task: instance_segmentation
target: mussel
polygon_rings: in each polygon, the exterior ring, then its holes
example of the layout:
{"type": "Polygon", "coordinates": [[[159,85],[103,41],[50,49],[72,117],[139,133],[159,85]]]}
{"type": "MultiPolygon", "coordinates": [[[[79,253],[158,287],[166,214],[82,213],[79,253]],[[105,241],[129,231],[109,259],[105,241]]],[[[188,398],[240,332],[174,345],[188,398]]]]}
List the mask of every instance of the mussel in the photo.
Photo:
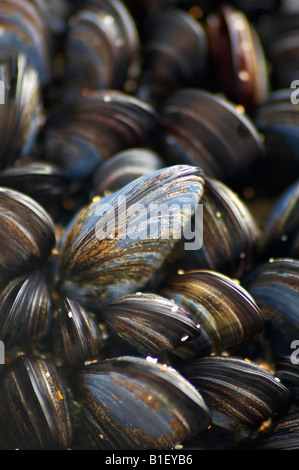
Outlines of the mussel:
{"type": "Polygon", "coordinates": [[[105,307],[101,313],[107,324],[111,326],[123,340],[134,346],[138,352],[146,356],[161,357],[166,353],[171,351],[178,347],[182,344],[199,336],[200,332],[200,326],[195,324],[188,312],[174,302],[166,298],[156,294],[146,293],[139,292],[139,293],[120,298],[105,307]]]}
{"type": "Polygon", "coordinates": [[[98,195],[102,196],[106,194],[117,190],[129,183],[135,179],[165,166],[162,157],[152,150],[148,148],[133,148],[119,152],[101,164],[92,176],[91,189],[91,197],[98,195]]]}
{"type": "Polygon", "coordinates": [[[14,163],[17,159],[28,156],[33,150],[40,129],[43,121],[43,107],[42,102],[40,78],[36,70],[29,63],[25,54],[14,54],[6,56],[1,53],[1,44],[0,46],[0,72],[1,94],[0,117],[1,128],[0,137],[0,169],[6,168],[14,163]]]}
{"type": "Polygon", "coordinates": [[[201,430],[207,429],[210,424],[210,414],[199,392],[176,370],[164,364],[150,358],[140,358],[132,356],[109,359],[86,366],[79,375],[77,381],[77,392],[82,404],[82,411],[80,433],[81,448],[114,449],[119,450],[170,449],[180,442],[191,437],[201,430]]]}
{"type": "Polygon", "coordinates": [[[54,304],[51,291],[46,279],[42,272],[36,271],[24,276],[15,278],[10,281],[0,293],[0,338],[5,345],[6,350],[16,346],[24,346],[41,340],[49,335],[52,324],[54,311],[54,304]]]}
{"type": "Polygon", "coordinates": [[[63,200],[72,195],[72,189],[69,180],[61,169],[50,163],[43,161],[36,161],[32,160],[28,161],[24,159],[19,161],[14,165],[0,171],[0,186],[8,187],[23,193],[31,197],[48,210],[61,203],[63,200]]]}
{"type": "MultiPolygon", "coordinates": [[[[256,433],[261,425],[270,418],[274,417],[278,412],[284,410],[290,399],[290,391],[273,374],[260,365],[238,357],[226,357],[216,356],[202,358],[193,363],[188,364],[184,369],[184,374],[202,394],[211,412],[212,422],[211,434],[221,431],[223,435],[223,445],[235,446],[243,440],[247,440],[256,433]]],[[[202,435],[198,435],[199,446],[202,435]]],[[[204,435],[202,443],[206,444],[204,435]]],[[[213,444],[212,435],[210,438],[213,444]]]]}
{"type": "Polygon", "coordinates": [[[180,269],[207,269],[217,271],[235,278],[240,278],[253,267],[259,251],[261,242],[261,231],[255,218],[244,201],[230,187],[218,180],[206,176],[204,192],[200,202],[202,206],[202,220],[193,219],[193,229],[196,238],[202,240],[199,248],[183,252],[180,262],[180,269]]]}
{"type": "Polygon", "coordinates": [[[268,254],[269,257],[279,258],[283,257],[290,258],[299,258],[299,202],[299,180],[297,180],[283,191],[283,192],[274,203],[270,213],[265,222],[264,231],[264,252],[268,254]]]}
{"type": "Polygon", "coordinates": [[[15,360],[4,372],[0,382],[0,417],[1,427],[5,432],[8,449],[33,450],[51,450],[68,449],[72,439],[73,433],[72,423],[69,400],[67,390],[59,373],[52,361],[22,355],[15,360]]]}
{"type": "Polygon", "coordinates": [[[134,21],[124,3],[119,0],[90,0],[70,18],[67,33],[65,66],[66,70],[65,93],[67,99],[76,99],[84,90],[111,89],[123,90],[127,80],[132,79],[138,70],[139,56],[139,35],[134,21]]]}
{"type": "Polygon", "coordinates": [[[161,139],[162,154],[172,163],[186,163],[200,166],[205,171],[207,176],[218,179],[232,187],[237,187],[237,183],[244,179],[249,167],[254,161],[258,161],[264,155],[264,149],[261,137],[251,120],[244,112],[243,108],[241,109],[224,97],[198,88],[181,88],[168,98],[161,109],[163,128],[161,139]]]}
{"type": "Polygon", "coordinates": [[[229,99],[234,102],[245,107],[247,111],[260,105],[266,100],[269,89],[268,77],[266,60],[262,45],[257,32],[244,13],[236,9],[231,5],[221,5],[219,15],[210,15],[207,19],[207,34],[209,42],[211,60],[214,73],[215,90],[224,92],[229,99]]]}
{"type": "Polygon", "coordinates": [[[0,236],[1,240],[0,263],[0,286],[5,286],[9,280],[26,273],[32,272],[34,269],[43,267],[47,261],[52,250],[55,245],[55,228],[53,220],[43,207],[33,199],[23,193],[14,190],[9,188],[0,187],[0,236]]]}
{"type": "Polygon", "coordinates": [[[210,354],[218,354],[252,338],[262,332],[264,328],[264,320],[261,312],[251,295],[239,284],[234,280],[217,272],[206,270],[200,270],[175,274],[167,279],[161,290],[162,294],[172,299],[180,306],[187,310],[190,316],[201,328],[201,333],[199,337],[184,346],[185,353],[200,356],[210,354]]]}
{"type": "Polygon", "coordinates": [[[299,263],[298,259],[272,259],[259,265],[244,278],[243,284],[260,308],[266,323],[266,329],[271,346],[274,359],[286,354],[290,357],[293,351],[292,346],[293,341],[298,340],[299,290],[299,275],[298,271],[299,263]]]}
{"type": "Polygon", "coordinates": [[[154,143],[160,124],[159,116],[151,106],[125,92],[112,90],[101,90],[88,93],[77,98],[74,103],[68,103],[55,108],[49,117],[44,130],[44,158],[49,162],[53,163],[63,170],[65,175],[71,179],[89,179],[100,164],[120,151],[134,147],[147,146],[154,143]]]}
{"type": "Polygon", "coordinates": [[[66,298],[60,301],[53,329],[53,346],[57,356],[67,367],[76,368],[82,367],[84,364],[100,358],[104,342],[104,335],[97,320],[92,313],[81,306],[78,302],[66,298]]]}
{"type": "Polygon", "coordinates": [[[58,261],[55,268],[55,281],[58,290],[66,296],[78,301],[88,308],[100,310],[102,306],[121,296],[138,291],[149,282],[168,256],[182,235],[183,228],[188,225],[203,192],[204,181],[201,169],[186,165],[175,165],[148,174],[133,181],[119,190],[106,197],[94,201],[77,214],[66,229],[60,243],[58,261]]]}
{"type": "Polygon", "coordinates": [[[29,66],[36,71],[42,84],[45,85],[49,83],[51,78],[51,37],[47,23],[38,3],[30,0],[5,0],[1,2],[0,9],[1,33],[0,50],[2,55],[9,57],[11,54],[16,55],[24,55],[27,59],[29,66]]]}
{"type": "Polygon", "coordinates": [[[204,27],[195,19],[181,8],[170,7],[160,9],[150,17],[144,27],[142,55],[143,59],[140,76],[138,81],[137,96],[159,108],[162,106],[164,100],[181,87],[195,87],[202,88],[206,82],[207,78],[208,44],[204,27]],[[179,36],[180,41],[176,41],[179,36]]]}

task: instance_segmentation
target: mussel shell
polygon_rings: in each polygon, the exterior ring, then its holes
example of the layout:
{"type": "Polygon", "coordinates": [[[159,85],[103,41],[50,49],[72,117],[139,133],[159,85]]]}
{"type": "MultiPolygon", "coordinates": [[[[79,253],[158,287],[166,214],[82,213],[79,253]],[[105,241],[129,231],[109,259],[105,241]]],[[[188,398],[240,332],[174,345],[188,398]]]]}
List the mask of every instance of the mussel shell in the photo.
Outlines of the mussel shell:
{"type": "Polygon", "coordinates": [[[290,355],[292,352],[291,345],[293,341],[298,339],[299,299],[299,261],[295,259],[283,259],[273,259],[256,267],[253,271],[249,273],[243,281],[245,287],[255,300],[261,311],[266,322],[266,331],[270,340],[274,357],[283,354],[290,355]]]}
{"type": "Polygon", "coordinates": [[[0,418],[1,426],[5,431],[10,443],[11,449],[30,450],[42,450],[69,449],[73,433],[68,396],[60,375],[51,361],[33,357],[21,356],[6,369],[0,384],[0,418]]]}
{"type": "Polygon", "coordinates": [[[22,193],[9,188],[0,187],[0,237],[1,241],[0,260],[0,285],[4,286],[11,278],[33,271],[35,268],[40,267],[46,262],[55,243],[55,230],[53,221],[44,208],[33,199],[22,193]]]}
{"type": "Polygon", "coordinates": [[[146,146],[154,140],[160,126],[160,119],[153,108],[140,100],[121,91],[109,90],[101,90],[88,93],[76,99],[75,103],[66,104],[53,111],[47,122],[45,129],[44,146],[45,159],[63,169],[64,173],[70,178],[81,179],[91,177],[96,168],[104,161],[123,150],[135,147],[146,146]]]}
{"type": "Polygon", "coordinates": [[[298,356],[298,344],[297,340],[296,340],[294,349],[292,343],[292,354],[278,357],[275,362],[276,375],[285,386],[289,389],[293,402],[297,402],[299,398],[299,389],[298,356]]]}
{"type": "Polygon", "coordinates": [[[53,332],[53,344],[56,353],[68,367],[81,367],[85,363],[99,358],[103,345],[103,335],[98,323],[91,312],[85,309],[78,303],[66,298],[60,303],[55,322],[53,332]]]}
{"type": "Polygon", "coordinates": [[[159,295],[148,293],[138,293],[118,299],[114,302],[106,306],[101,313],[106,322],[127,342],[135,347],[141,353],[146,356],[150,355],[156,357],[160,357],[165,353],[169,352],[178,347],[183,343],[199,336],[200,332],[199,325],[196,325],[185,310],[177,305],[172,301],[159,295]]]}
{"type": "Polygon", "coordinates": [[[83,409],[83,415],[81,419],[82,445],[86,443],[90,448],[105,449],[145,450],[152,449],[167,449],[197,433],[199,430],[206,429],[210,423],[209,412],[201,396],[189,382],[175,370],[164,364],[147,359],[130,356],[110,359],[94,364],[88,365],[79,375],[77,382],[78,392],[83,409]]]}
{"type": "Polygon", "coordinates": [[[80,95],[83,90],[108,89],[123,89],[126,81],[130,76],[130,70],[137,66],[139,61],[139,35],[133,18],[123,2],[116,0],[99,0],[90,1],[70,18],[68,26],[66,44],[66,97],[80,95]]]}
{"type": "Polygon", "coordinates": [[[282,257],[295,258],[299,258],[299,180],[297,180],[280,195],[275,202],[268,217],[265,222],[264,231],[264,251],[270,256],[274,258],[282,257]]]}
{"type": "Polygon", "coordinates": [[[265,15],[261,17],[257,23],[257,28],[269,61],[271,64],[271,82],[273,90],[287,89],[292,81],[298,77],[298,37],[299,12],[286,10],[292,3],[297,5],[297,2],[283,2],[282,8],[278,11],[274,11],[271,15],[265,15]]]}
{"type": "MultiPolygon", "coordinates": [[[[217,272],[205,270],[197,270],[174,275],[167,280],[161,290],[161,294],[174,300],[177,304],[186,309],[190,316],[201,328],[201,336],[189,343],[192,352],[193,343],[198,356],[220,353],[252,338],[262,332],[264,328],[264,320],[260,310],[249,293],[234,280],[217,272]]],[[[188,349],[189,345],[185,344],[184,348],[188,349]]]]}
{"type": "Polygon", "coordinates": [[[174,247],[178,239],[182,237],[182,228],[189,222],[203,191],[204,182],[201,170],[195,167],[180,165],[162,169],[139,178],[108,196],[92,203],[78,213],[66,229],[60,245],[60,254],[56,270],[56,287],[66,296],[78,301],[89,308],[98,310],[116,298],[138,291],[148,282],[161,266],[174,247]],[[161,204],[168,211],[168,230],[165,228],[161,204]]]}
{"type": "Polygon", "coordinates": [[[163,123],[163,133],[161,139],[161,153],[173,163],[186,163],[200,166],[205,172],[207,176],[215,178],[233,187],[241,180],[245,178],[249,165],[263,156],[264,150],[261,138],[251,120],[232,103],[225,98],[204,90],[191,88],[177,90],[165,103],[161,111],[163,123]]]}
{"type": "Polygon", "coordinates": [[[38,271],[22,277],[14,279],[7,284],[0,294],[0,338],[5,345],[6,349],[16,346],[27,345],[33,342],[40,341],[49,334],[53,319],[54,305],[50,289],[46,280],[42,273],[38,271]]]}
{"type": "Polygon", "coordinates": [[[277,412],[282,410],[288,403],[290,398],[289,390],[271,373],[260,365],[241,358],[216,356],[202,358],[197,361],[186,366],[183,372],[185,377],[200,390],[211,412],[212,420],[212,427],[219,428],[226,432],[234,433],[239,440],[247,438],[266,420],[274,416],[277,412]]]}
{"type": "MultiPolygon", "coordinates": [[[[271,92],[267,101],[255,110],[254,117],[254,123],[257,129],[264,135],[265,141],[264,145],[268,155],[269,164],[274,165],[275,173],[270,167],[269,172],[278,175],[278,180],[293,182],[299,176],[298,169],[299,150],[298,137],[299,115],[297,103],[298,97],[298,92],[293,88],[286,88],[271,92]]],[[[290,87],[292,82],[287,85],[290,87]]]]}
{"type": "Polygon", "coordinates": [[[101,164],[92,177],[92,183],[91,196],[93,197],[97,195],[105,195],[106,192],[112,192],[122,188],[124,186],[137,178],[156,170],[161,169],[164,165],[162,159],[155,151],[147,148],[135,148],[122,151],[113,156],[101,164]]]}
{"type": "Polygon", "coordinates": [[[231,5],[221,5],[219,16],[215,15],[209,16],[207,20],[207,34],[209,41],[211,60],[214,73],[216,90],[224,92],[231,101],[237,104],[243,105],[248,110],[260,105],[266,100],[269,88],[267,66],[264,51],[258,35],[253,26],[243,12],[236,9],[231,5]]]}
{"type": "Polygon", "coordinates": [[[1,94],[0,117],[1,130],[0,137],[0,169],[8,167],[17,159],[29,155],[32,151],[36,141],[37,135],[41,127],[42,119],[42,100],[41,95],[40,80],[36,70],[30,66],[25,55],[14,55],[3,56],[0,43],[0,72],[1,94]]]}
{"type": "Polygon", "coordinates": [[[240,278],[253,267],[257,254],[261,239],[261,231],[256,221],[248,207],[238,195],[226,185],[220,181],[205,176],[205,190],[200,202],[203,207],[203,219],[201,223],[197,224],[195,218],[194,225],[194,229],[196,238],[202,238],[202,246],[197,250],[193,250],[184,254],[181,264],[181,268],[190,269],[207,269],[217,271],[232,277],[240,278]]]}
{"type": "Polygon", "coordinates": [[[142,70],[138,85],[137,96],[159,108],[165,99],[167,97],[179,88],[192,86],[200,88],[206,83],[207,68],[208,46],[205,30],[202,25],[184,10],[173,7],[159,9],[155,15],[150,16],[144,27],[142,55],[142,70]],[[179,36],[181,41],[176,41],[179,36]]]}
{"type": "Polygon", "coordinates": [[[298,440],[299,436],[299,414],[298,409],[289,408],[285,413],[281,414],[274,420],[272,425],[268,432],[261,434],[257,440],[252,443],[250,449],[263,451],[268,450],[298,450],[299,448],[298,440]]]}
{"type": "Polygon", "coordinates": [[[26,194],[45,207],[49,207],[55,202],[61,201],[69,196],[70,192],[69,180],[65,176],[61,169],[52,164],[46,162],[32,161],[23,161],[16,165],[0,171],[0,186],[8,187],[26,194]]]}
{"type": "Polygon", "coordinates": [[[43,85],[48,84],[51,76],[50,67],[51,59],[50,48],[51,47],[49,33],[44,17],[36,3],[28,0],[3,0],[0,6],[0,19],[2,27],[0,46],[1,53],[6,55],[18,53],[27,57],[28,62],[33,69],[35,69],[43,85]]]}

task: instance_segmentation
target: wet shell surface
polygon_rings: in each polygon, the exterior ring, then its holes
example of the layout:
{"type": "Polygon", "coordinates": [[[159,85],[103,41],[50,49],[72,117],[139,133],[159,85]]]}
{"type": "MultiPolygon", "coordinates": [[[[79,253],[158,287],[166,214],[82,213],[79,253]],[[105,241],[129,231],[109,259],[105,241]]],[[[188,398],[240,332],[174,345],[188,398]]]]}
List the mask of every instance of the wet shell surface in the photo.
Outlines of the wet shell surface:
{"type": "Polygon", "coordinates": [[[33,199],[23,193],[7,188],[0,187],[0,232],[1,242],[0,265],[0,285],[5,285],[10,279],[23,273],[29,272],[42,265],[46,262],[55,243],[55,230],[53,221],[44,208],[33,199]]]}
{"type": "MultiPolygon", "coordinates": [[[[180,306],[188,311],[190,316],[201,327],[201,336],[190,343],[191,352],[194,346],[197,355],[216,354],[221,352],[249,339],[262,332],[264,327],[264,320],[260,310],[255,302],[248,292],[234,280],[217,272],[205,270],[197,270],[174,275],[166,281],[160,293],[172,299],[180,306]]],[[[189,344],[184,347],[188,350],[189,344]]]]}
{"type": "Polygon", "coordinates": [[[56,280],[59,290],[67,296],[82,303],[87,307],[92,306],[97,309],[117,298],[138,290],[148,282],[153,274],[158,270],[182,234],[182,229],[190,219],[202,194],[204,182],[201,170],[195,167],[178,165],[151,173],[132,182],[105,198],[93,202],[78,214],[66,230],[61,244],[56,275],[56,280]],[[169,223],[166,230],[161,218],[161,211],[155,209],[165,203],[169,214],[169,223]]]}
{"type": "Polygon", "coordinates": [[[89,448],[129,450],[148,449],[166,449],[208,427],[210,423],[210,414],[199,392],[180,374],[170,367],[156,361],[131,356],[129,357],[120,357],[89,365],[80,373],[77,383],[78,389],[83,405],[82,425],[84,430],[85,438],[89,448]]]}
{"type": "Polygon", "coordinates": [[[190,317],[187,311],[177,305],[172,301],[156,294],[142,293],[139,293],[118,299],[113,303],[106,306],[101,313],[106,322],[126,341],[130,344],[134,345],[139,352],[146,356],[149,355],[158,357],[178,347],[183,343],[200,335],[200,328],[190,317]]]}
{"type": "Polygon", "coordinates": [[[0,410],[0,417],[1,427],[5,432],[11,448],[43,450],[43,449],[56,450],[68,449],[73,434],[70,411],[66,390],[59,374],[52,362],[39,358],[33,358],[21,355],[5,373],[4,377],[1,377],[0,392],[1,399],[0,410]]]}
{"type": "Polygon", "coordinates": [[[215,178],[230,185],[235,185],[240,178],[244,178],[246,171],[253,161],[259,160],[264,152],[262,140],[251,120],[234,104],[224,97],[198,88],[182,88],[172,94],[164,104],[161,113],[164,129],[161,139],[161,147],[166,158],[175,163],[186,163],[200,166],[205,172],[207,176],[215,178]]]}
{"type": "Polygon", "coordinates": [[[54,305],[50,288],[44,275],[41,272],[37,271],[20,278],[15,278],[7,284],[0,294],[0,338],[4,343],[7,350],[13,346],[27,345],[33,342],[40,340],[49,334],[53,319],[54,305]]]}
{"type": "Polygon", "coordinates": [[[185,368],[184,372],[186,376],[201,392],[211,412],[213,425],[225,431],[236,432],[239,439],[245,439],[265,421],[284,408],[290,399],[289,391],[274,375],[257,364],[235,357],[223,357],[219,356],[203,358],[185,368]]]}

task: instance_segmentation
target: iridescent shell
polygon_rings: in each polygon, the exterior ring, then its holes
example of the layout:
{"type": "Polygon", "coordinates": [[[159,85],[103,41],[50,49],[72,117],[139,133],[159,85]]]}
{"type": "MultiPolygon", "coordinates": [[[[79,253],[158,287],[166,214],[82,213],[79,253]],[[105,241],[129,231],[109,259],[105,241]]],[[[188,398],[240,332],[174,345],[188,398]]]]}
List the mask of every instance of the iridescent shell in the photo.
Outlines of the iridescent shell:
{"type": "Polygon", "coordinates": [[[0,285],[3,287],[10,279],[32,271],[43,266],[48,259],[52,249],[55,244],[55,228],[52,219],[41,205],[28,196],[12,189],[0,187],[0,244],[1,248],[0,253],[0,285]]]}
{"type": "Polygon", "coordinates": [[[255,262],[262,237],[262,233],[254,217],[244,201],[232,190],[222,182],[205,176],[205,190],[200,202],[202,206],[202,219],[194,217],[193,230],[195,239],[202,240],[198,248],[183,252],[180,268],[185,269],[207,269],[214,270],[235,278],[240,278],[253,267],[255,262]]]}
{"type": "Polygon", "coordinates": [[[69,401],[65,386],[59,373],[52,361],[33,357],[21,356],[9,366],[5,370],[0,383],[0,415],[1,429],[5,431],[5,435],[8,440],[10,449],[31,450],[65,450],[69,449],[73,434],[72,424],[69,401]]]}
{"type": "Polygon", "coordinates": [[[205,172],[207,176],[218,179],[231,187],[235,187],[243,180],[253,162],[257,161],[264,155],[264,149],[261,137],[251,120],[241,109],[224,97],[199,89],[190,88],[177,90],[164,104],[161,111],[163,126],[163,132],[161,138],[161,154],[172,163],[186,163],[200,166],[205,172]]]}
{"type": "Polygon", "coordinates": [[[55,109],[49,118],[45,126],[44,151],[45,159],[55,164],[64,171],[67,177],[77,179],[84,179],[91,177],[96,168],[104,161],[123,150],[135,147],[146,147],[153,144],[160,125],[160,119],[153,108],[140,100],[124,92],[112,90],[90,92],[72,102],[55,109]]]}
{"type": "MultiPolygon", "coordinates": [[[[259,427],[268,419],[273,417],[287,405],[290,399],[289,391],[273,374],[258,364],[240,358],[215,356],[203,358],[184,367],[184,373],[188,380],[200,390],[211,412],[212,420],[211,434],[218,429],[226,435],[230,433],[231,441],[234,435],[234,444],[255,435],[259,427]]],[[[198,441],[202,440],[199,434],[198,441]]]]}
{"type": "Polygon", "coordinates": [[[185,345],[183,349],[188,354],[202,356],[208,354],[218,354],[250,339],[262,332],[264,328],[264,320],[260,310],[250,294],[234,280],[217,272],[202,270],[197,270],[174,275],[167,280],[161,290],[161,294],[174,300],[176,304],[187,310],[194,322],[200,325],[201,335],[196,339],[185,345]]]}
{"type": "Polygon", "coordinates": [[[86,363],[98,359],[101,355],[101,351],[103,348],[103,335],[101,330],[97,321],[91,313],[76,302],[66,298],[60,302],[53,329],[53,346],[58,357],[62,360],[65,365],[72,367],[81,367],[86,363]]]}
{"type": "Polygon", "coordinates": [[[134,346],[138,352],[146,356],[160,357],[165,353],[170,352],[184,343],[198,337],[200,333],[200,329],[190,317],[187,311],[170,300],[157,294],[145,293],[139,293],[120,298],[105,307],[101,313],[107,324],[111,326],[121,338],[129,344],[134,346]]]}
{"type": "Polygon", "coordinates": [[[201,170],[195,167],[180,165],[155,171],[135,180],[109,196],[92,202],[88,207],[82,209],[69,224],[60,243],[60,253],[56,269],[56,286],[64,295],[80,302],[87,307],[99,309],[116,298],[139,290],[148,283],[174,248],[176,243],[182,236],[182,229],[190,221],[202,194],[204,182],[201,170]],[[162,218],[166,211],[167,218],[162,218]]]}
{"type": "Polygon", "coordinates": [[[18,277],[9,282],[1,292],[0,297],[0,338],[5,345],[6,350],[16,346],[31,345],[46,338],[49,334],[53,319],[54,305],[50,288],[44,275],[41,272],[37,271],[22,277],[18,277]]]}
{"type": "Polygon", "coordinates": [[[81,419],[80,438],[80,447],[91,449],[145,450],[154,449],[169,449],[174,447],[177,443],[189,438],[199,431],[208,427],[210,423],[209,412],[200,394],[184,377],[171,367],[153,360],[130,356],[128,357],[119,357],[86,366],[79,375],[77,381],[77,388],[83,411],[81,419]]]}

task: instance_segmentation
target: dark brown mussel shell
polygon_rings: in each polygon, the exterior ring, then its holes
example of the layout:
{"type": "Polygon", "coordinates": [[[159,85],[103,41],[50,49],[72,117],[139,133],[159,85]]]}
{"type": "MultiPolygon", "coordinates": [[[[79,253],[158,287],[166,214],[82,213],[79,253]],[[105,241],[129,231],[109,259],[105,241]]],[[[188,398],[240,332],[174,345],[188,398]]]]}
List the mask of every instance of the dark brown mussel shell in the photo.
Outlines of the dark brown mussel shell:
{"type": "Polygon", "coordinates": [[[138,291],[149,282],[173,249],[178,239],[182,237],[182,228],[189,222],[203,191],[204,180],[200,168],[183,165],[177,165],[150,173],[137,179],[110,195],[93,202],[78,213],[66,229],[60,244],[60,253],[55,273],[57,287],[63,295],[76,300],[88,308],[100,310],[104,305],[119,297],[138,291]],[[165,213],[162,209],[168,210],[167,226],[165,230],[165,213]]]}
{"type": "Polygon", "coordinates": [[[264,320],[260,310],[249,293],[234,280],[217,272],[205,270],[198,270],[175,275],[169,278],[161,289],[161,294],[174,300],[176,304],[185,309],[196,324],[200,325],[201,333],[198,338],[184,345],[183,352],[188,354],[201,356],[209,354],[218,354],[246,341],[261,333],[264,328],[264,320]]]}
{"type": "Polygon", "coordinates": [[[299,258],[299,179],[283,191],[283,192],[277,199],[274,204],[268,217],[265,222],[264,231],[264,251],[272,258],[284,257],[291,258],[299,258]]]}
{"type": "Polygon", "coordinates": [[[208,51],[208,45],[205,31],[202,25],[190,15],[182,9],[171,7],[160,10],[150,17],[145,25],[143,34],[142,63],[141,75],[138,82],[137,96],[159,108],[166,98],[179,88],[192,86],[200,88],[206,83],[208,51]]]}
{"type": "Polygon", "coordinates": [[[1,241],[0,260],[0,285],[3,287],[7,282],[13,278],[32,271],[44,265],[48,258],[55,243],[55,230],[53,221],[44,208],[33,199],[22,193],[9,188],[0,187],[0,237],[1,241]]]}
{"type": "MultiPolygon", "coordinates": [[[[256,127],[264,136],[265,158],[263,165],[262,171],[258,168],[261,174],[256,173],[256,178],[260,182],[260,186],[270,187],[275,197],[299,178],[299,145],[298,128],[299,130],[298,94],[297,87],[273,91],[266,102],[255,110],[253,119],[256,127]]],[[[291,87],[291,81],[288,86],[291,87]]]]}
{"type": "Polygon", "coordinates": [[[60,167],[69,178],[76,179],[82,179],[91,177],[96,168],[104,161],[121,151],[130,148],[143,146],[147,147],[149,143],[152,144],[160,125],[159,117],[152,107],[138,99],[121,91],[111,90],[101,90],[88,93],[76,99],[75,103],[68,103],[54,110],[46,123],[44,135],[44,152],[45,160],[53,163],[60,167]]]}
{"type": "Polygon", "coordinates": [[[8,449],[33,450],[46,450],[68,449],[73,435],[69,403],[66,389],[59,372],[50,360],[25,356],[20,356],[10,365],[6,367],[0,382],[0,415],[1,429],[5,432],[8,449]]]}
{"type": "Polygon", "coordinates": [[[117,0],[90,0],[70,18],[68,26],[66,44],[66,77],[65,92],[68,99],[79,94],[84,90],[109,89],[123,89],[127,80],[133,79],[138,69],[139,59],[139,35],[134,21],[124,2],[117,0]]]}
{"type": "Polygon", "coordinates": [[[25,55],[31,68],[35,69],[38,75],[42,85],[48,84],[51,76],[50,68],[51,60],[51,42],[47,25],[44,17],[37,2],[29,0],[2,0],[0,7],[1,37],[0,44],[0,52],[5,55],[18,54],[25,55]]]}
{"type": "Polygon", "coordinates": [[[80,431],[80,441],[81,447],[104,449],[132,450],[167,449],[174,447],[177,443],[189,438],[200,430],[207,429],[210,423],[209,412],[200,394],[184,377],[171,367],[148,358],[139,358],[130,356],[110,359],[86,366],[77,379],[77,388],[83,410],[80,431]]]}
{"type": "Polygon", "coordinates": [[[146,148],[133,148],[131,149],[123,150],[102,163],[95,172],[92,178],[91,189],[91,198],[97,195],[101,196],[108,192],[114,192],[137,178],[159,169],[165,166],[161,157],[153,150],[146,148]]]}
{"type": "Polygon", "coordinates": [[[214,14],[207,17],[207,35],[209,42],[210,53],[213,71],[214,82],[214,86],[217,91],[222,91],[232,102],[244,106],[248,111],[260,105],[266,100],[269,89],[267,63],[261,42],[255,29],[243,12],[236,9],[231,5],[221,5],[219,15],[214,14]]]}
{"type": "Polygon", "coordinates": [[[258,266],[247,275],[243,282],[243,284],[255,300],[261,310],[266,322],[266,331],[272,347],[272,351],[274,358],[283,355],[291,356],[292,352],[292,342],[298,339],[299,315],[299,261],[295,259],[273,259],[258,266]]]}
{"type": "Polygon", "coordinates": [[[18,277],[10,281],[0,293],[0,338],[3,342],[7,350],[15,346],[19,346],[30,345],[31,343],[43,340],[49,334],[53,319],[54,305],[51,292],[46,279],[41,272],[37,271],[22,277],[18,277]]]}
{"type": "MultiPolygon", "coordinates": [[[[231,445],[235,446],[242,441],[246,440],[255,435],[263,422],[273,417],[277,413],[285,408],[290,398],[289,390],[270,372],[256,363],[237,357],[226,357],[217,356],[201,358],[185,367],[182,374],[199,390],[211,412],[212,420],[211,434],[210,438],[212,443],[212,436],[215,430],[215,437],[221,430],[225,438],[221,441],[226,445],[231,445]]],[[[197,437],[200,444],[202,432],[197,437]]]]}
{"type": "Polygon", "coordinates": [[[193,219],[193,227],[194,239],[200,241],[198,249],[194,243],[194,249],[183,252],[181,263],[181,269],[207,269],[221,272],[231,277],[240,278],[254,266],[261,240],[261,231],[249,208],[239,195],[222,182],[213,178],[205,177],[205,190],[200,202],[202,206],[202,219],[197,213],[193,219]]]}
{"type": "Polygon", "coordinates": [[[240,180],[244,179],[250,165],[264,155],[264,149],[261,137],[247,115],[235,105],[222,96],[198,89],[190,88],[177,90],[165,103],[161,111],[163,126],[163,133],[161,139],[161,153],[173,163],[185,163],[200,166],[205,172],[207,176],[218,179],[233,188],[240,184],[240,180]]]}
{"type": "MultiPolygon", "coordinates": [[[[291,408],[286,412],[281,414],[274,419],[270,428],[264,433],[259,436],[250,446],[249,450],[258,450],[262,451],[275,450],[299,450],[299,412],[297,408],[293,409],[291,408]]],[[[248,448],[244,449],[248,451],[248,448]]]]}
{"type": "Polygon", "coordinates": [[[71,190],[69,181],[64,174],[61,169],[52,164],[41,161],[31,161],[21,160],[16,165],[0,171],[0,186],[8,187],[28,195],[42,205],[47,209],[66,198],[71,194],[71,190]]]}
{"type": "Polygon", "coordinates": [[[299,371],[298,366],[299,362],[298,355],[298,350],[299,342],[296,338],[290,345],[292,351],[290,355],[282,355],[275,359],[275,363],[276,375],[280,380],[290,391],[293,402],[297,406],[299,398],[299,371]]]}
{"type": "Polygon", "coordinates": [[[196,325],[185,310],[177,305],[172,301],[159,295],[148,293],[137,293],[118,299],[105,307],[101,313],[107,324],[111,326],[123,340],[135,347],[137,351],[146,356],[149,355],[156,357],[160,357],[164,354],[178,347],[183,343],[199,336],[200,332],[199,325],[196,325]]]}
{"type": "Polygon", "coordinates": [[[297,79],[299,71],[298,65],[299,53],[299,37],[298,33],[299,19],[299,11],[291,11],[292,4],[297,8],[297,2],[282,2],[283,4],[281,9],[269,15],[262,16],[257,23],[257,29],[265,50],[268,59],[271,65],[271,82],[273,90],[287,89],[293,81],[297,79]]]}
{"type": "Polygon", "coordinates": [[[77,302],[67,298],[60,302],[57,315],[55,321],[53,331],[53,342],[55,351],[57,355],[63,362],[67,366],[72,367],[80,367],[89,362],[99,358],[102,350],[104,341],[103,334],[97,321],[94,317],[92,313],[87,310],[77,302]]]}
{"type": "Polygon", "coordinates": [[[1,51],[1,43],[0,45],[0,81],[1,85],[0,110],[0,124],[1,128],[0,137],[0,169],[10,166],[15,160],[29,155],[33,149],[39,131],[42,123],[42,106],[40,84],[39,77],[35,69],[30,66],[25,55],[14,55],[4,56],[1,51]]]}

